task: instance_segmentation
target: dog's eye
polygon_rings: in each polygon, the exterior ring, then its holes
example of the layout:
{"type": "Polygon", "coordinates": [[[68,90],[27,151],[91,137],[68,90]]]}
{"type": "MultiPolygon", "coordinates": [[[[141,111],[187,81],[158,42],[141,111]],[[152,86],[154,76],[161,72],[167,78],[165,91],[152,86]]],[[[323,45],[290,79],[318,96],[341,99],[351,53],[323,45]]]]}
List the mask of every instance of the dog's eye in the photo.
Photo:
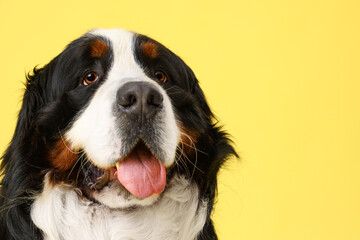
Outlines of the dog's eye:
{"type": "Polygon", "coordinates": [[[167,78],[164,72],[160,71],[156,71],[154,75],[155,75],[156,79],[160,81],[165,83],[167,80],[167,78]]]}
{"type": "Polygon", "coordinates": [[[82,84],[86,86],[87,85],[89,85],[95,82],[99,79],[99,75],[95,72],[88,72],[88,74],[87,72],[83,78],[83,80],[82,84]]]}

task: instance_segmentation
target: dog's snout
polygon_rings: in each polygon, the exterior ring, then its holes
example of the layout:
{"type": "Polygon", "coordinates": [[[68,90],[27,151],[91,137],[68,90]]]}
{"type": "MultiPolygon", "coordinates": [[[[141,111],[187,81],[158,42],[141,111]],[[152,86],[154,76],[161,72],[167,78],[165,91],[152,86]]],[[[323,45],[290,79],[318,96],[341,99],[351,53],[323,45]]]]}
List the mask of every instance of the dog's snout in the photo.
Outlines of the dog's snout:
{"type": "Polygon", "coordinates": [[[145,82],[129,82],[124,85],[118,89],[117,94],[117,103],[120,110],[132,118],[150,119],[159,111],[162,109],[163,103],[163,96],[160,92],[156,87],[149,83],[145,82]]]}

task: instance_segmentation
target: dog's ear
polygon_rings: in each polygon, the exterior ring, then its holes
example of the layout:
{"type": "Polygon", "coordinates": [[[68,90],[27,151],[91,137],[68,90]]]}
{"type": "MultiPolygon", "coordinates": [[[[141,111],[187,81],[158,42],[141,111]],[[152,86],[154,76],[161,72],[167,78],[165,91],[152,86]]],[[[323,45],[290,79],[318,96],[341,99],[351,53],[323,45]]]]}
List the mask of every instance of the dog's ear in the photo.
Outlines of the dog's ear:
{"type": "Polygon", "coordinates": [[[211,218],[212,209],[217,193],[217,179],[220,168],[223,166],[230,157],[239,157],[235,150],[234,145],[229,135],[219,125],[218,120],[211,110],[208,104],[205,96],[193,72],[188,67],[187,73],[191,80],[192,85],[190,85],[192,93],[195,95],[200,106],[201,112],[206,123],[206,127],[207,131],[199,138],[198,146],[202,151],[207,153],[206,155],[202,154],[197,156],[204,159],[198,161],[206,164],[199,168],[205,169],[206,174],[204,174],[203,185],[201,189],[202,197],[208,201],[208,214],[206,222],[202,232],[197,237],[198,240],[205,240],[209,239],[216,240],[217,238],[211,218]]]}
{"type": "Polygon", "coordinates": [[[206,173],[207,178],[205,182],[206,195],[213,199],[216,195],[217,187],[217,176],[220,169],[229,158],[233,156],[234,157],[239,158],[230,135],[225,131],[222,128],[217,118],[213,113],[210,108],[207,102],[204,94],[197,81],[196,82],[193,87],[193,90],[196,95],[201,106],[201,108],[207,122],[208,131],[203,135],[202,142],[205,152],[212,152],[206,157],[210,159],[208,159],[207,174],[206,173]]]}
{"type": "Polygon", "coordinates": [[[34,68],[33,73],[28,73],[25,87],[26,87],[23,99],[22,107],[19,113],[18,120],[15,132],[14,137],[20,136],[29,131],[31,128],[37,113],[43,105],[45,100],[41,90],[42,89],[40,85],[44,85],[46,81],[45,80],[45,75],[47,71],[47,67],[42,68],[34,68]]]}
{"type": "Polygon", "coordinates": [[[14,135],[8,148],[2,158],[0,169],[2,176],[0,198],[0,233],[1,239],[38,239],[39,233],[31,223],[29,210],[33,200],[31,193],[25,191],[25,189],[35,189],[40,188],[41,184],[34,178],[39,170],[36,163],[31,163],[27,161],[27,153],[30,149],[26,149],[30,140],[34,130],[32,129],[36,115],[39,110],[44,103],[44,98],[39,86],[45,83],[44,68],[39,69],[35,68],[32,73],[27,76],[26,88],[14,135]],[[34,188],[38,184],[40,185],[34,188]]]}
{"type": "Polygon", "coordinates": [[[208,104],[205,96],[193,71],[186,65],[186,69],[188,77],[191,81],[190,89],[196,97],[200,107],[203,117],[207,122],[207,128],[211,131],[206,133],[206,137],[207,136],[211,137],[207,139],[208,143],[207,142],[206,146],[211,146],[211,149],[214,150],[214,154],[212,156],[213,161],[211,161],[211,165],[209,167],[210,172],[209,177],[216,182],[216,176],[218,171],[227,159],[232,156],[239,157],[234,148],[232,140],[230,138],[229,134],[222,130],[222,126],[219,126],[218,119],[212,111],[208,104]]]}

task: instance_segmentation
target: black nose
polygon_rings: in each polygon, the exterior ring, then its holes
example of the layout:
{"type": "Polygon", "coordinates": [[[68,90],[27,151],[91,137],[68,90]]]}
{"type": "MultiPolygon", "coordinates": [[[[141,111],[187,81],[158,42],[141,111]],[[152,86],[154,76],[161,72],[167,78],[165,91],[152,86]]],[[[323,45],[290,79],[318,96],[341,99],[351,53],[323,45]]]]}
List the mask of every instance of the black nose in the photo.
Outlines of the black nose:
{"type": "Polygon", "coordinates": [[[149,83],[145,82],[130,82],[123,85],[117,92],[117,103],[120,111],[126,114],[133,119],[141,119],[141,121],[152,118],[162,109],[163,103],[163,96],[156,87],[149,83]]]}

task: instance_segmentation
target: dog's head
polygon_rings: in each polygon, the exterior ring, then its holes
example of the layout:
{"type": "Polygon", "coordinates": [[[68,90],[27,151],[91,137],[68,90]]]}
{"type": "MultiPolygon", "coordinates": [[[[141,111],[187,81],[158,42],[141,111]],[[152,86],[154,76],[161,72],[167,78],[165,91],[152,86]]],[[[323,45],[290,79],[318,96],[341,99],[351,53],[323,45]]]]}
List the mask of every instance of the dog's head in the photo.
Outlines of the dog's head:
{"type": "MultiPolygon", "coordinates": [[[[36,69],[28,77],[23,103],[14,137],[11,144],[3,158],[2,166],[4,173],[2,193],[7,198],[2,200],[19,198],[27,194],[28,190],[41,192],[44,179],[50,184],[66,184],[81,192],[80,196],[112,208],[122,208],[130,206],[153,204],[166,189],[173,176],[181,175],[198,185],[202,197],[209,200],[211,207],[215,193],[217,172],[227,156],[235,153],[226,136],[213,122],[213,116],[197,80],[191,69],[177,56],[161,44],[145,36],[122,30],[103,30],[99,29],[90,32],[69,44],[63,52],[41,69],[36,69]]],[[[32,201],[25,201],[20,204],[30,204],[32,201]]]]}

